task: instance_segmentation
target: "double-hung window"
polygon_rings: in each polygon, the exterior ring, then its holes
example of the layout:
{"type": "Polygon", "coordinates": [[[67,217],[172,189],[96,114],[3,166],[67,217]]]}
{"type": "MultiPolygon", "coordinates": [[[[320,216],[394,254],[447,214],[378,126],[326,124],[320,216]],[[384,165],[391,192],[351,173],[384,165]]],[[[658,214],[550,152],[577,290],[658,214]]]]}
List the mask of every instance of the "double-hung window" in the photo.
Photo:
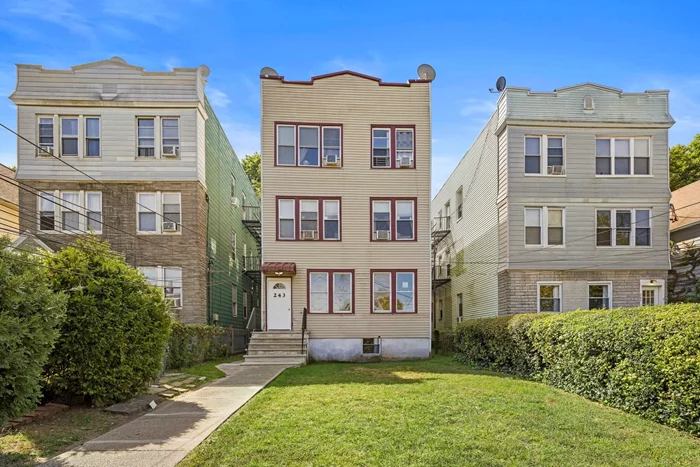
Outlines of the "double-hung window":
{"type": "Polygon", "coordinates": [[[353,276],[354,272],[350,270],[340,270],[336,271],[330,270],[308,270],[309,298],[308,309],[310,313],[328,313],[341,314],[354,312],[354,293],[353,276]]]}
{"type": "Polygon", "coordinates": [[[651,246],[651,209],[601,209],[596,211],[596,246],[602,247],[623,246],[651,246]]]}
{"type": "Polygon", "coordinates": [[[178,308],[182,307],[182,269],[179,267],[166,267],[157,266],[153,267],[138,267],[139,271],[143,274],[148,282],[152,285],[161,288],[163,291],[165,299],[169,301],[173,307],[178,308]]]}
{"type": "Polygon", "coordinates": [[[372,131],[372,168],[391,168],[391,129],[375,128],[372,131]]]}
{"type": "Polygon", "coordinates": [[[340,167],[342,154],[342,127],[338,125],[308,124],[285,124],[276,124],[276,165],[281,166],[319,167],[340,167]]]}
{"type": "Polygon", "coordinates": [[[42,156],[48,156],[47,152],[54,155],[54,117],[39,117],[38,121],[39,131],[39,145],[41,149],[37,149],[37,155],[42,156]]]}
{"type": "Polygon", "coordinates": [[[101,192],[68,191],[62,192],[56,191],[41,194],[39,198],[39,230],[72,233],[80,233],[87,232],[89,228],[96,233],[102,233],[102,196],[101,192]],[[57,216],[60,221],[56,222],[57,216]]]}
{"type": "Polygon", "coordinates": [[[525,208],[525,245],[538,246],[544,245],[551,246],[564,246],[564,233],[565,229],[564,225],[565,219],[563,208],[555,207],[544,207],[540,208],[525,208]],[[546,228],[542,227],[546,224],[546,228]]]}
{"type": "Polygon", "coordinates": [[[414,133],[413,129],[395,129],[395,136],[396,158],[396,167],[409,168],[413,167],[414,161],[414,133]]]}
{"type": "Polygon", "coordinates": [[[589,309],[607,309],[611,308],[612,292],[612,284],[608,282],[603,283],[588,283],[588,303],[589,309]]]}
{"type": "Polygon", "coordinates": [[[234,230],[232,233],[231,255],[231,259],[234,264],[237,260],[237,234],[234,230]]]}
{"type": "Polygon", "coordinates": [[[61,156],[79,156],[78,143],[78,117],[61,117],[61,156]]]}
{"type": "Polygon", "coordinates": [[[301,239],[317,239],[319,231],[319,204],[318,200],[300,200],[301,231],[300,236],[301,239]]]}
{"type": "Polygon", "coordinates": [[[553,136],[544,135],[540,136],[525,136],[525,174],[560,175],[564,175],[564,137],[560,136],[553,136]],[[546,155],[542,155],[543,147],[546,151],[546,155]]]}
{"type": "Polygon", "coordinates": [[[179,122],[179,118],[161,118],[161,138],[162,142],[161,147],[163,156],[180,156],[180,145],[179,122]]]}
{"type": "Polygon", "coordinates": [[[416,240],[416,199],[397,199],[393,200],[371,199],[371,219],[372,231],[371,240],[416,240]]]}
{"type": "Polygon", "coordinates": [[[278,235],[279,239],[288,240],[292,240],[296,238],[295,231],[295,199],[280,199],[278,202],[278,235]]]}
{"type": "Polygon", "coordinates": [[[457,210],[457,221],[461,220],[463,216],[463,189],[461,185],[456,192],[457,210]]]}
{"type": "Polygon", "coordinates": [[[155,157],[155,118],[137,118],[137,147],[138,151],[137,153],[138,157],[155,157]]]}
{"type": "Polygon", "coordinates": [[[138,224],[137,229],[139,233],[170,233],[179,231],[181,223],[181,197],[180,193],[173,193],[156,192],[152,193],[137,193],[137,220],[138,224]]]}
{"type": "Polygon", "coordinates": [[[562,312],[562,283],[538,283],[538,312],[562,312]]]}
{"type": "Polygon", "coordinates": [[[39,208],[40,212],[39,219],[39,231],[54,231],[56,226],[55,219],[56,204],[54,202],[54,194],[43,192],[40,195],[39,208]]]}
{"type": "Polygon", "coordinates": [[[86,205],[87,227],[97,233],[102,232],[102,194],[98,192],[88,192],[86,195],[86,205]]]}
{"type": "Polygon", "coordinates": [[[100,117],[85,117],[85,143],[86,151],[85,153],[86,157],[101,157],[100,138],[100,117]]]}
{"type": "Polygon", "coordinates": [[[596,175],[651,175],[650,158],[650,144],[651,140],[648,138],[596,138],[596,175]]]}
{"type": "Polygon", "coordinates": [[[236,285],[232,285],[232,315],[234,318],[238,317],[238,311],[237,307],[238,299],[238,289],[236,285]]]}
{"type": "Polygon", "coordinates": [[[371,271],[372,301],[372,307],[373,313],[412,313],[416,311],[415,297],[416,275],[416,271],[398,271],[371,271]]]}
{"type": "Polygon", "coordinates": [[[415,168],[415,132],[414,128],[408,128],[393,126],[382,126],[378,125],[371,128],[371,168],[415,168]]]}
{"type": "Polygon", "coordinates": [[[340,240],[340,215],[339,211],[340,205],[340,200],[323,200],[323,211],[324,220],[323,229],[323,238],[326,240],[340,240]]]}

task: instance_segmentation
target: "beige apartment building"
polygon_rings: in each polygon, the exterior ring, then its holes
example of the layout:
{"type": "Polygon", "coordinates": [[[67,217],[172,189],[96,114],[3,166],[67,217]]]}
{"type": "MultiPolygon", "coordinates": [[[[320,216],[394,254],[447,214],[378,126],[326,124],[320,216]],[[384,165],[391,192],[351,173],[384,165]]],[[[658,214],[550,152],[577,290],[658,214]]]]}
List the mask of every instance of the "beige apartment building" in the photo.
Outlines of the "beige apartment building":
{"type": "MultiPolygon", "coordinates": [[[[431,149],[430,80],[411,80],[406,83],[386,83],[377,78],[347,71],[312,77],[310,81],[288,81],[268,68],[261,71],[262,117],[262,182],[263,320],[265,332],[253,336],[248,358],[253,361],[284,356],[275,350],[300,348],[292,344],[304,330],[310,359],[359,361],[380,358],[427,358],[430,353],[430,225],[431,149]]],[[[296,358],[306,359],[306,346],[296,358]]]]}
{"type": "Polygon", "coordinates": [[[527,88],[509,87],[501,94],[494,114],[432,202],[435,264],[434,299],[436,328],[450,328],[464,319],[519,313],[664,304],[669,263],[669,216],[668,129],[675,123],[669,113],[668,91],[626,92],[597,84],[589,83],[538,93],[527,88]]]}

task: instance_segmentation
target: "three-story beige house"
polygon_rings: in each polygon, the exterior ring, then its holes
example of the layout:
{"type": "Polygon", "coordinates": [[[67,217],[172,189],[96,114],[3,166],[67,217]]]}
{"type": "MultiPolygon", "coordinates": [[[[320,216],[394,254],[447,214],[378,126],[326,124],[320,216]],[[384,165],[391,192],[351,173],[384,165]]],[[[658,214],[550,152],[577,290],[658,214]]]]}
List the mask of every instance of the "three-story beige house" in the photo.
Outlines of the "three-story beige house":
{"type": "Polygon", "coordinates": [[[359,360],[377,358],[422,358],[430,356],[430,202],[431,146],[430,81],[414,79],[406,83],[384,83],[380,79],[348,71],[313,77],[310,81],[289,81],[265,68],[261,74],[262,104],[262,184],[263,318],[265,333],[254,335],[249,356],[254,362],[256,348],[274,335],[296,339],[306,323],[309,357],[318,360],[359,360]]]}
{"type": "Polygon", "coordinates": [[[588,83],[547,92],[534,92],[527,88],[507,88],[500,96],[495,113],[433,201],[436,264],[434,286],[435,325],[447,329],[464,319],[519,313],[619,307],[660,304],[665,302],[665,283],[669,266],[669,215],[668,130],[675,123],[669,114],[668,91],[627,92],[600,85],[588,83]]]}

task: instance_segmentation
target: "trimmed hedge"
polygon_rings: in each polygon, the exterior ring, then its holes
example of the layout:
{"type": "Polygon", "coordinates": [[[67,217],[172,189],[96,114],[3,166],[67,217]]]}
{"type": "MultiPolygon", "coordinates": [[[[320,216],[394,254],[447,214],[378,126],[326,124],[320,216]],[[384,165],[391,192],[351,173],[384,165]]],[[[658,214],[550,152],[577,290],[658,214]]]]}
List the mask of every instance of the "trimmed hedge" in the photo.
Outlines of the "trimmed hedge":
{"type": "Polygon", "coordinates": [[[624,309],[570,312],[562,314],[517,315],[499,318],[468,321],[457,326],[455,341],[458,360],[471,366],[508,372],[535,379],[586,397],[695,434],[700,434],[700,304],[684,304],[624,309]]]}
{"type": "Polygon", "coordinates": [[[215,326],[185,325],[178,322],[172,322],[170,335],[167,345],[166,368],[171,369],[187,367],[206,361],[225,357],[230,354],[229,347],[226,342],[232,329],[215,326]]]}
{"type": "Polygon", "coordinates": [[[434,330],[433,343],[433,348],[437,354],[449,355],[453,354],[455,350],[454,343],[454,332],[450,330],[438,330],[434,330]]]}

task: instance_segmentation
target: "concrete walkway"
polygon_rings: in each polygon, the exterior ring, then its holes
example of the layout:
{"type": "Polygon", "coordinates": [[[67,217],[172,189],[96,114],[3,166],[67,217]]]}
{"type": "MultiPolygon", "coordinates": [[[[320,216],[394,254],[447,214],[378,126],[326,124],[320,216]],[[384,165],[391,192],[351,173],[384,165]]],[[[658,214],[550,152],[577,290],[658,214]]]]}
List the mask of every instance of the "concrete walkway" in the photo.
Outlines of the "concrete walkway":
{"type": "Polygon", "coordinates": [[[287,366],[272,365],[244,366],[238,363],[218,365],[228,376],[196,390],[179,396],[136,419],[84,444],[78,449],[64,453],[48,461],[44,466],[109,467],[159,467],[174,466],[214,431],[220,425],[264,387],[278,376],[287,366]]]}

